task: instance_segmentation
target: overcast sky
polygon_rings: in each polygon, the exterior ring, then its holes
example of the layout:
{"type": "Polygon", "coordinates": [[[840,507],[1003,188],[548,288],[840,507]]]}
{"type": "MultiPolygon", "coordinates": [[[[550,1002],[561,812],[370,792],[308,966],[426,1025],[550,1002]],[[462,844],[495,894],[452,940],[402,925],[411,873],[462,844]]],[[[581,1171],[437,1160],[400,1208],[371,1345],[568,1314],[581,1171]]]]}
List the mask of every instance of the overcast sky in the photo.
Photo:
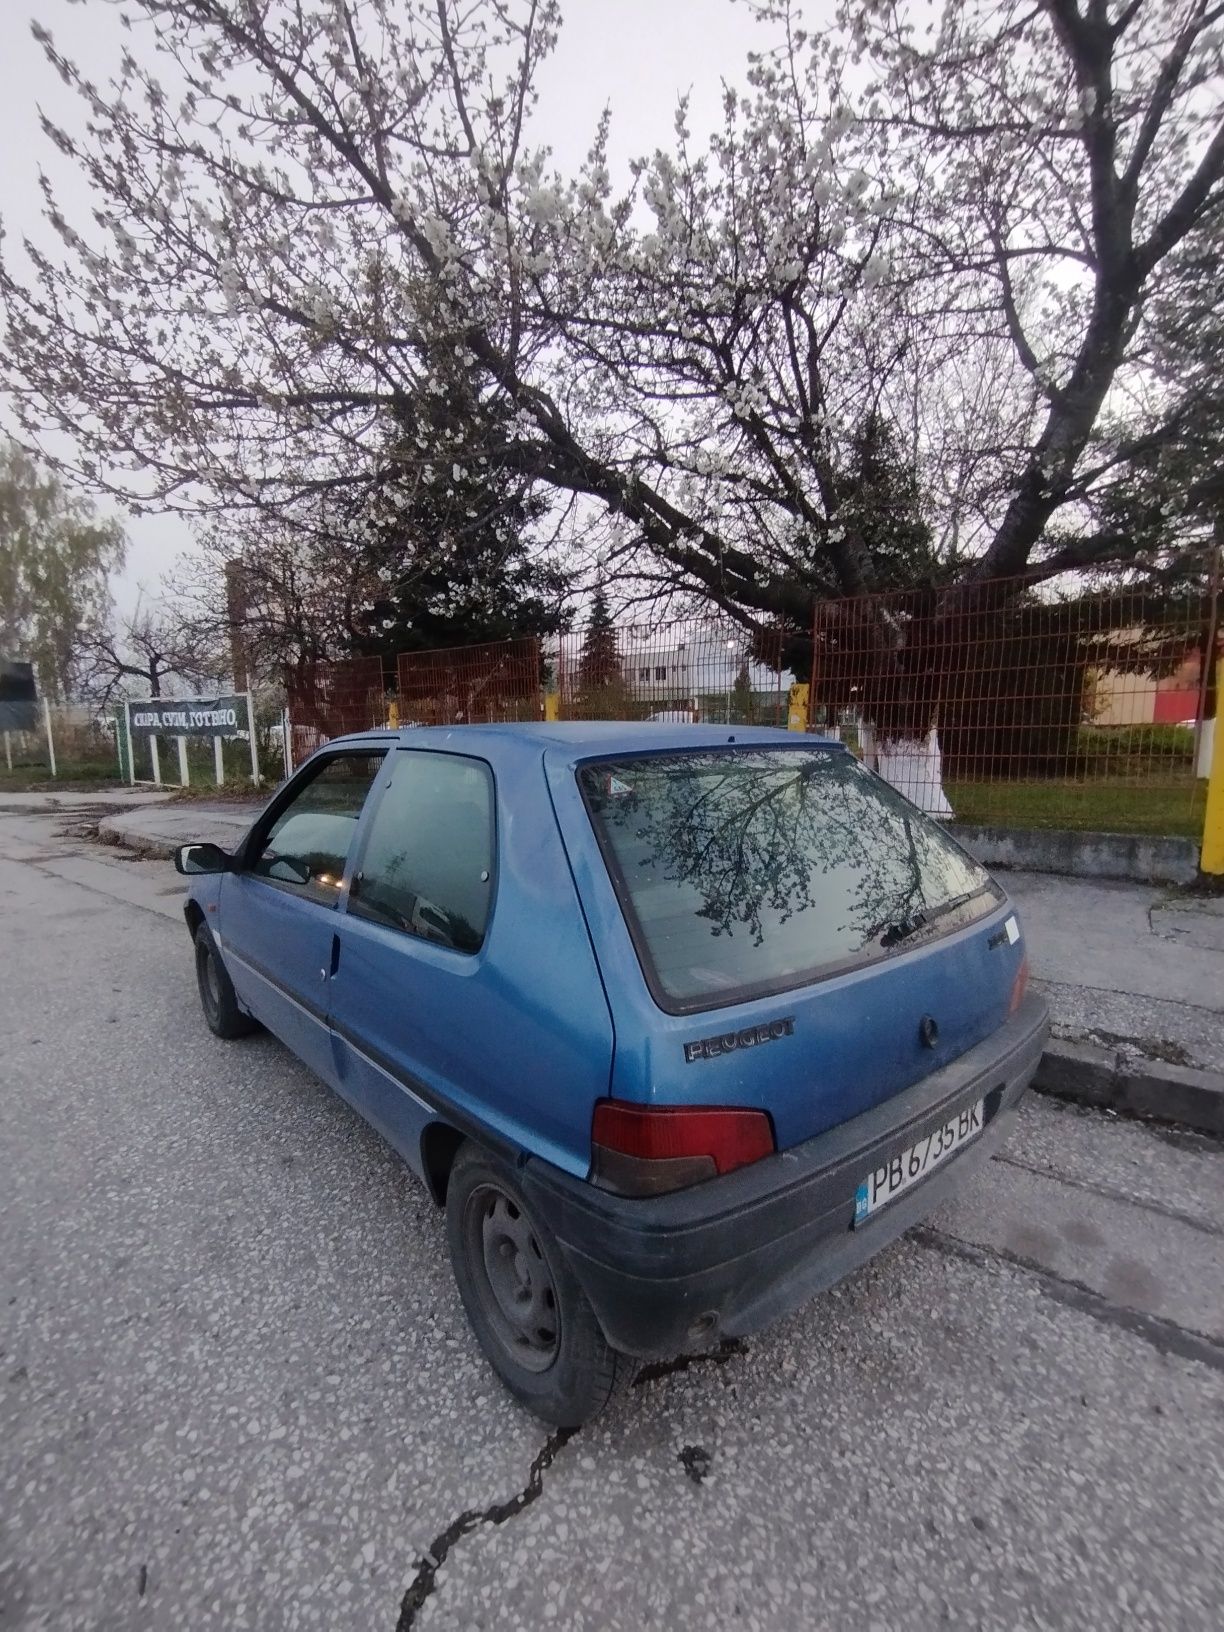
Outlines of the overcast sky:
{"type": "MultiPolygon", "coordinates": [[[[612,157],[618,167],[631,155],[670,143],[676,96],[691,90],[690,126],[696,139],[719,124],[722,77],[743,85],[746,53],[766,40],[747,7],[733,0],[568,0],[560,43],[539,81],[541,98],[536,135],[552,145],[560,169],[571,172],[585,153],[604,103],[613,109],[612,157]]],[[[37,179],[40,162],[51,171],[70,221],[88,212],[88,190],[71,175],[38,130],[37,108],[75,128],[80,121],[76,98],[63,86],[28,33],[34,15],[49,28],[60,46],[99,80],[116,55],[121,34],[117,8],[106,0],[3,0],[5,50],[0,53],[0,208],[6,235],[44,239],[37,179]]],[[[191,541],[188,524],[177,516],[132,518],[128,567],[116,587],[118,604],[131,607],[142,585],[155,592],[159,579],[191,541]]],[[[810,15],[826,8],[817,0],[810,15]]]]}

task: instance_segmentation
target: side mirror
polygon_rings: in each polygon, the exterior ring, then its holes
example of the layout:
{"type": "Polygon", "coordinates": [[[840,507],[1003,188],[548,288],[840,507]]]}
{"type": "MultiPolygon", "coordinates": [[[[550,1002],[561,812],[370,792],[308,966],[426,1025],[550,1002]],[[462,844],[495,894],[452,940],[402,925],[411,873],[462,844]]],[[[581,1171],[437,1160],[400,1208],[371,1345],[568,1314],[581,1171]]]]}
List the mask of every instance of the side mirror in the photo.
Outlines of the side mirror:
{"type": "Polygon", "coordinates": [[[231,869],[232,857],[217,845],[209,841],[179,846],[174,853],[174,867],[179,874],[190,876],[221,873],[231,869]]]}

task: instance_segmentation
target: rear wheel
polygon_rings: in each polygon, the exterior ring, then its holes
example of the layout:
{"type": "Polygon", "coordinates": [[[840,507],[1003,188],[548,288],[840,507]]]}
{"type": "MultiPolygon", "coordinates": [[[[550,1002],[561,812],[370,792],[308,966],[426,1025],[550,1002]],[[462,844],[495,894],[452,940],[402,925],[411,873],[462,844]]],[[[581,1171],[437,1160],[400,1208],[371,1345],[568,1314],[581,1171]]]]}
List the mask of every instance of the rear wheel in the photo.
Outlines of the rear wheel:
{"type": "Polygon", "coordinates": [[[469,1143],[458,1152],[447,1186],[447,1231],[452,1264],[466,1313],[484,1353],[510,1391],[531,1411],[553,1426],[578,1426],[600,1410],[632,1363],[607,1344],[593,1311],[550,1232],[530,1212],[508,1166],[469,1143]]]}
{"type": "Polygon", "coordinates": [[[257,1023],[240,1009],[233,986],[221,960],[212,937],[206,925],[201,923],[195,933],[195,962],[197,982],[204,1016],[210,1030],[220,1038],[228,1040],[247,1035],[257,1029],[257,1023]]]}

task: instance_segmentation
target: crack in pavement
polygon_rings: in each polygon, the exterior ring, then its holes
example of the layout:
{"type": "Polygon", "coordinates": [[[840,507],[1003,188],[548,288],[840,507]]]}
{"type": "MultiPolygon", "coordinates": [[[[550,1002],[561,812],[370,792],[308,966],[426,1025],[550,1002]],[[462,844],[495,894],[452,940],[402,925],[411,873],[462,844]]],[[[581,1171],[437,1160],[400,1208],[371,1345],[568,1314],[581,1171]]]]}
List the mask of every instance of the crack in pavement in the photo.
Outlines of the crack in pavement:
{"type": "Polygon", "coordinates": [[[1048,990],[1053,987],[1069,990],[1099,993],[1107,997],[1134,997],[1149,1002],[1153,1001],[1184,1009],[1194,1010],[1217,1017],[1221,1011],[1218,1006],[1193,1002],[1180,998],[1152,998],[1151,994],[1127,989],[1095,986],[1077,982],[1073,983],[1063,981],[1043,980],[1034,977],[1033,985],[1040,990],[1048,990]]]}
{"type": "Polygon", "coordinates": [[[1040,1263],[1003,1247],[984,1247],[941,1232],[929,1226],[921,1226],[910,1232],[909,1239],[946,1257],[962,1260],[981,1267],[992,1261],[1020,1270],[1034,1277],[1045,1295],[1106,1325],[1113,1326],[1141,1339],[1159,1352],[1198,1362],[1213,1370],[1224,1374],[1224,1345],[1165,1318],[1128,1309],[1113,1303],[1086,1283],[1059,1276],[1040,1263]]]}
{"type": "MultiPolygon", "coordinates": [[[[1095,1027],[1089,1027],[1083,1034],[1083,1039],[1097,1042],[1107,1048],[1113,1048],[1123,1059],[1137,1053],[1142,1058],[1191,1067],[1199,1064],[1182,1045],[1154,1035],[1130,1036],[1095,1027]]],[[[1065,1034],[1075,1041],[1075,1032],[1065,1034]]]]}
{"type": "MultiPolygon", "coordinates": [[[[48,866],[40,865],[37,860],[31,859],[20,863],[29,866],[32,871],[49,880],[80,889],[109,903],[113,906],[126,907],[154,916],[165,922],[174,922],[174,916],[155,907],[142,904],[110,891],[61,874],[48,866]]],[[[19,864],[19,858],[0,855],[0,860],[19,864]]],[[[67,859],[95,859],[90,857],[81,858],[81,853],[75,851],[67,859]]]]}
{"type": "Polygon", "coordinates": [[[742,1338],[724,1338],[717,1347],[707,1351],[679,1356],[670,1360],[648,1363],[639,1370],[631,1386],[635,1388],[652,1381],[684,1372],[692,1367],[704,1364],[723,1365],[736,1356],[747,1352],[747,1346],[742,1338]]]}
{"type": "Polygon", "coordinates": [[[1224,1236],[1224,1229],[1212,1222],[1150,1199],[1140,1199],[1117,1188],[1028,1162],[1003,1151],[992,1158],[1003,1165],[1013,1167],[1044,1179],[1147,1211],[1215,1237],[1224,1236]]]}
{"type": "Polygon", "coordinates": [[[532,1463],[526,1485],[512,1497],[482,1509],[470,1509],[461,1514],[433,1540],[424,1556],[417,1560],[415,1575],[402,1600],[395,1632],[409,1632],[420,1610],[435,1589],[437,1575],[454,1545],[466,1534],[484,1524],[501,1525],[538,1499],[543,1489],[543,1475],[558,1453],[579,1430],[575,1427],[559,1429],[551,1435],[532,1463]]]}
{"type": "MultiPolygon", "coordinates": [[[[431,1543],[425,1554],[416,1561],[416,1573],[402,1599],[395,1632],[410,1632],[423,1605],[435,1591],[437,1576],[454,1546],[466,1535],[484,1524],[501,1525],[538,1499],[543,1490],[543,1476],[561,1449],[580,1431],[576,1427],[558,1429],[547,1441],[532,1463],[526,1484],[515,1496],[482,1509],[468,1509],[457,1517],[431,1543]]],[[[747,1352],[747,1344],[740,1338],[727,1338],[712,1350],[643,1365],[633,1380],[632,1387],[683,1372],[702,1364],[723,1365],[735,1356],[747,1352]]],[[[701,1451],[708,1467],[708,1453],[701,1451]]],[[[695,1475],[685,1462],[690,1478],[695,1475]]],[[[704,1467],[697,1480],[704,1476],[704,1467]]]]}
{"type": "Polygon", "coordinates": [[[80,854],[79,850],[44,851],[32,856],[16,857],[5,854],[2,859],[9,861],[16,865],[33,865],[50,861],[77,858],[80,854]]]}

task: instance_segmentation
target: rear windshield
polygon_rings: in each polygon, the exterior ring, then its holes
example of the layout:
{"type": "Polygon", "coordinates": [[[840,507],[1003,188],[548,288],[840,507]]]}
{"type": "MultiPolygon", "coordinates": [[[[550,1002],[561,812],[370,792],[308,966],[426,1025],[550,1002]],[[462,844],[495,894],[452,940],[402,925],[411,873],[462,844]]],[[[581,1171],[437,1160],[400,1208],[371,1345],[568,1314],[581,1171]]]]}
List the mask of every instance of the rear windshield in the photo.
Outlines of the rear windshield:
{"type": "Polygon", "coordinates": [[[714,1007],[779,990],[889,956],[988,913],[1002,896],[985,871],[913,805],[842,750],[747,748],[689,751],[605,761],[580,767],[579,781],[654,996],[671,1013],[714,1007]]]}

